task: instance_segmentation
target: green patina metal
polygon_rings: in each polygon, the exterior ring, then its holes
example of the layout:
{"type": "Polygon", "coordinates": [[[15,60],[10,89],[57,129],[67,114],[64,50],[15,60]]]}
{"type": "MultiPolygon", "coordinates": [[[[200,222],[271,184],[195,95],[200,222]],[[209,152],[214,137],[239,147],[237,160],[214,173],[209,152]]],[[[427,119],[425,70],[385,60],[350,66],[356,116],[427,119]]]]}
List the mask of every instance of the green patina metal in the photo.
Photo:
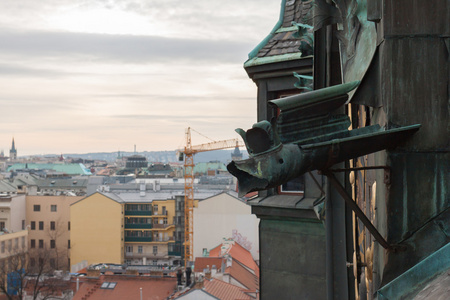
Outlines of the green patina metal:
{"type": "Polygon", "coordinates": [[[267,37],[262,40],[248,55],[249,59],[250,60],[256,57],[257,53],[265,46],[270,39],[272,39],[277,30],[282,26],[285,10],[285,6],[286,0],[282,0],[279,19],[267,37]]]}
{"type": "Polygon", "coordinates": [[[397,146],[413,133],[419,129],[420,125],[414,125],[388,129],[384,129],[377,125],[369,126],[353,130],[348,130],[350,123],[347,115],[332,114],[336,109],[345,104],[348,98],[348,93],[357,87],[360,82],[351,82],[289,97],[270,101],[270,104],[275,106],[282,111],[277,119],[271,122],[265,121],[254,124],[252,128],[247,131],[236,129],[245,142],[250,158],[246,160],[231,162],[227,167],[230,173],[238,178],[240,196],[252,191],[262,190],[278,186],[309,171],[316,170],[325,170],[337,163],[353,158],[397,146]]]}
{"type": "Polygon", "coordinates": [[[245,68],[253,66],[261,65],[271,63],[283,62],[292,60],[296,60],[302,58],[302,53],[298,52],[300,53],[292,53],[266,57],[255,57],[245,62],[244,65],[245,68]]]}
{"type": "Polygon", "coordinates": [[[312,88],[313,80],[313,76],[301,75],[295,72],[293,72],[293,76],[299,80],[293,85],[298,89],[302,89],[305,90],[312,91],[313,87],[312,88]]]}
{"type": "Polygon", "coordinates": [[[423,260],[412,268],[403,273],[403,274],[386,285],[377,292],[378,296],[378,299],[382,300],[395,299],[411,299],[413,295],[423,288],[425,283],[435,276],[450,269],[450,243],[449,243],[423,260]]]}

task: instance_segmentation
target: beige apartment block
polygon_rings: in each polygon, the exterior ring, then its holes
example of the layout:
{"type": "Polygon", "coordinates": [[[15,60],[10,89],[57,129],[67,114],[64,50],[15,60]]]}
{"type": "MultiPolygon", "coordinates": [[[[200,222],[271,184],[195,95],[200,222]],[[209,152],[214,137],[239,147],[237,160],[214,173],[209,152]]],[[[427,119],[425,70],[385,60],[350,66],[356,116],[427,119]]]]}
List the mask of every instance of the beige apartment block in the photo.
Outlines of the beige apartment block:
{"type": "Polygon", "coordinates": [[[0,235],[0,262],[15,254],[27,252],[28,245],[27,240],[28,232],[27,230],[24,230],[13,233],[5,234],[0,235]]]}
{"type": "Polygon", "coordinates": [[[19,231],[24,230],[26,226],[25,203],[25,194],[10,194],[8,195],[0,195],[0,231],[7,229],[8,232],[15,232],[19,231]]]}
{"type": "Polygon", "coordinates": [[[71,227],[70,220],[70,205],[83,198],[80,196],[26,196],[26,218],[29,231],[28,238],[28,244],[30,249],[43,249],[49,251],[54,260],[54,269],[69,270],[70,262],[70,247],[71,249],[70,232],[71,227]]]}

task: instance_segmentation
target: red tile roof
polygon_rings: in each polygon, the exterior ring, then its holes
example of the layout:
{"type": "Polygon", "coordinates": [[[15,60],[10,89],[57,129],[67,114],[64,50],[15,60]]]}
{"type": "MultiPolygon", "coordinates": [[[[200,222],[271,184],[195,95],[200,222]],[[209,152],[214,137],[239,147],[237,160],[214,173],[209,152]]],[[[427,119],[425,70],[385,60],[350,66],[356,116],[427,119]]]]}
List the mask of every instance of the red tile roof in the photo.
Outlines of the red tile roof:
{"type": "Polygon", "coordinates": [[[217,279],[210,280],[204,280],[204,290],[210,294],[222,300],[246,300],[255,299],[244,293],[246,290],[234,285],[225,282],[217,279]]]}
{"type": "MultiPolygon", "coordinates": [[[[255,261],[254,261],[252,256],[250,252],[239,244],[240,243],[234,242],[234,244],[230,245],[230,246],[226,252],[228,254],[234,259],[238,261],[245,266],[250,269],[259,277],[259,268],[255,261]]],[[[215,248],[211,250],[210,249],[209,256],[212,257],[223,257],[222,253],[221,252],[221,248],[223,244],[221,244],[215,248]]]]}
{"type": "Polygon", "coordinates": [[[140,299],[140,288],[142,288],[142,300],[148,300],[165,299],[171,295],[176,289],[177,283],[176,278],[172,277],[157,278],[144,276],[111,275],[103,275],[98,278],[83,278],[84,283],[80,283],[80,288],[73,298],[73,300],[99,300],[106,299],[110,300],[129,299],[140,299]],[[115,282],[116,284],[114,288],[101,288],[102,284],[106,282],[115,282]]]}
{"type": "Polygon", "coordinates": [[[198,257],[195,259],[194,268],[194,272],[203,272],[209,265],[209,270],[211,270],[212,266],[215,265],[219,273],[220,268],[221,270],[223,258],[217,257],[198,257]]]}
{"type": "Polygon", "coordinates": [[[237,281],[248,289],[251,290],[259,290],[259,280],[258,276],[254,274],[234,259],[232,261],[231,267],[227,267],[224,273],[230,275],[233,279],[237,281]]]}

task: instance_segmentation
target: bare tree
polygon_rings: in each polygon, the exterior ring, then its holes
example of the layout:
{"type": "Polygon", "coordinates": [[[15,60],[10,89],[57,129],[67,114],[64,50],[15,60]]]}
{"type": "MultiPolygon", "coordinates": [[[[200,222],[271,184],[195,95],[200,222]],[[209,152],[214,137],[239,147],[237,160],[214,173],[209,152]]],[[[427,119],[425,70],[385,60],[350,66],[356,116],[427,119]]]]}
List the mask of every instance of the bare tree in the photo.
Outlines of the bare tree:
{"type": "Polygon", "coordinates": [[[48,299],[53,298],[61,292],[61,284],[53,276],[54,268],[50,262],[53,259],[52,252],[45,248],[39,249],[31,249],[27,251],[25,248],[15,248],[8,251],[8,256],[0,261],[0,290],[9,300],[18,299],[23,299],[24,295],[29,299],[48,299]]]}

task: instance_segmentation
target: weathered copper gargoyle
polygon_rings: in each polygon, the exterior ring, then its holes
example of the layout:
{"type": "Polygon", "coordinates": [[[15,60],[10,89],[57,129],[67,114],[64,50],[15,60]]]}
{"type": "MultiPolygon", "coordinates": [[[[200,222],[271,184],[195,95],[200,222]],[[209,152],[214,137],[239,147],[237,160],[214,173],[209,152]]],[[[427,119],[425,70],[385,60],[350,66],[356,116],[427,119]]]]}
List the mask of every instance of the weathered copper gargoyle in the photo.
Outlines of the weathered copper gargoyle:
{"type": "Polygon", "coordinates": [[[246,131],[240,129],[236,130],[244,140],[250,158],[242,161],[232,161],[226,168],[238,179],[240,196],[252,191],[262,190],[278,186],[309,171],[316,170],[324,170],[339,162],[382,150],[392,148],[397,146],[419,129],[420,124],[394,128],[381,128],[378,124],[348,131],[350,124],[350,118],[344,114],[332,114],[337,109],[348,101],[348,93],[359,85],[359,80],[318,90],[271,101],[268,103],[280,109],[281,113],[273,122],[263,121],[254,124],[252,128],[246,131]]]}

